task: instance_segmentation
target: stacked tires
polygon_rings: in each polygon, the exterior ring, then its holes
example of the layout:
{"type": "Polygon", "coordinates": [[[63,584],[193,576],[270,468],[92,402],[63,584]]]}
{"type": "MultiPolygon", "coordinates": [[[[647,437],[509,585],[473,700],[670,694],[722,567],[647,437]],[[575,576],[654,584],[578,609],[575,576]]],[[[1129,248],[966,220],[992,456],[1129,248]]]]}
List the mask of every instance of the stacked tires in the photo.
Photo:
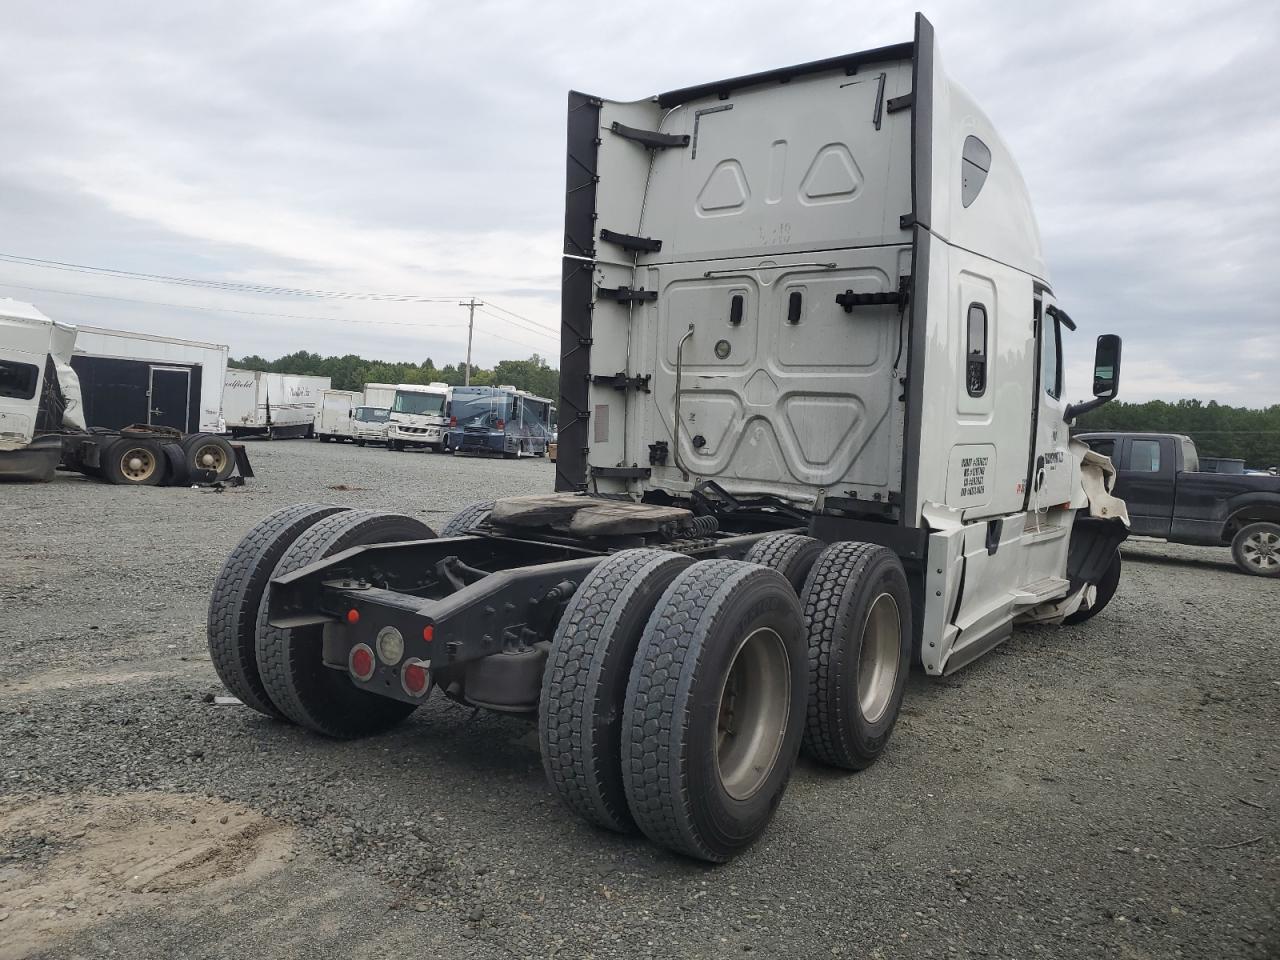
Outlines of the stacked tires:
{"type": "Polygon", "coordinates": [[[539,737],[548,780],[565,805],[592,824],[620,832],[638,829],[659,845],[702,860],[725,862],[760,837],[780,802],[801,748],[825,764],[856,771],[870,765],[883,752],[902,703],[911,652],[911,606],[906,577],[896,554],[875,544],[843,543],[828,546],[798,535],[776,535],[760,539],[744,561],[721,559],[699,561],[666,551],[642,549],[614,553],[592,571],[570,601],[553,639],[540,702],[539,737]]]}

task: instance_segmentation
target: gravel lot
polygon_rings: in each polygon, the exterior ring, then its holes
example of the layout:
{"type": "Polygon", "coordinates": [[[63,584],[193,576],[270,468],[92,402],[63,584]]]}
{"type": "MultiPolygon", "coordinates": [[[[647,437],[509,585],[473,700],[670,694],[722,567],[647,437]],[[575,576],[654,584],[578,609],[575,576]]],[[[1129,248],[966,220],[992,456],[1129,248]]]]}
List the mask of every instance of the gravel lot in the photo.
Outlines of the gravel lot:
{"type": "Polygon", "coordinates": [[[0,957],[743,957],[1274,957],[1280,954],[1280,764],[1275,743],[1280,724],[1280,585],[1236,574],[1224,550],[1131,543],[1119,594],[1105,613],[1082,627],[1023,629],[993,654],[945,681],[913,676],[902,718],[884,760],[861,775],[839,775],[802,760],[773,826],[752,852],[718,869],[678,859],[643,842],[595,831],[564,814],[545,786],[533,729],[518,720],[476,715],[436,698],[393,733],[355,744],[327,743],[238,707],[210,702],[221,691],[208,659],[203,625],[210,585],[229,548],[263,515],[297,500],[407,511],[434,525],[471,500],[551,488],[553,468],[544,461],[470,460],[296,441],[250,446],[258,478],[241,490],[120,489],[65,475],[48,485],[0,488],[0,957]]]}

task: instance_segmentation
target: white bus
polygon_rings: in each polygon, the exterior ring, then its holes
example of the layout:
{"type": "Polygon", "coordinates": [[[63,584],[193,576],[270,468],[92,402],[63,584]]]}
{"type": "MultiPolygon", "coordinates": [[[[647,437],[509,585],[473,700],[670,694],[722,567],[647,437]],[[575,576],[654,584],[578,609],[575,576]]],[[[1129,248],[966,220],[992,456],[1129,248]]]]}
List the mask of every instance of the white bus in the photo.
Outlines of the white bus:
{"type": "Polygon", "coordinates": [[[439,453],[443,449],[446,419],[446,409],[451,389],[446,383],[435,382],[428,384],[401,384],[396,387],[395,395],[390,408],[390,419],[387,437],[388,447],[394,450],[404,450],[410,447],[426,446],[439,453]]]}

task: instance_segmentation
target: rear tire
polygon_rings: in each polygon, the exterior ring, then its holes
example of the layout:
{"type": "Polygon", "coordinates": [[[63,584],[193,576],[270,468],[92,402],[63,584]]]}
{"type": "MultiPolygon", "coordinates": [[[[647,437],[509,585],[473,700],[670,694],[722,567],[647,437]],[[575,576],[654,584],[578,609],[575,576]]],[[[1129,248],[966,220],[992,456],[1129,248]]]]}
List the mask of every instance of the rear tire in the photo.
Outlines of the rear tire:
{"type": "Polygon", "coordinates": [[[912,649],[911,597],[900,558],[883,546],[857,542],[840,542],[824,549],[807,580],[803,596],[804,618],[809,637],[808,706],[804,742],[806,752],[826,765],[852,770],[865,769],[883,753],[897,718],[909,672],[912,649]]]}
{"type": "Polygon", "coordinates": [[[123,437],[110,444],[106,450],[101,461],[101,467],[104,478],[113,485],[156,486],[162,483],[167,473],[167,462],[160,444],[150,439],[123,437]]]}
{"type": "Polygon", "coordinates": [[[192,476],[198,476],[201,471],[212,471],[214,482],[226,480],[234,470],[236,464],[234,450],[229,442],[224,438],[202,432],[183,439],[182,446],[186,454],[188,472],[192,476]]]}
{"type": "Polygon", "coordinates": [[[441,529],[440,536],[445,537],[460,536],[465,535],[485,520],[494,507],[494,500],[473,503],[454,514],[441,529]]]}
{"type": "MultiPolygon", "coordinates": [[[[283,629],[273,627],[267,622],[269,583],[258,611],[256,626],[256,661],[263,687],[274,707],[288,719],[319,734],[336,739],[352,739],[378,733],[404,720],[419,705],[373,694],[354,685],[346,671],[329,668],[323,661],[324,629],[321,625],[283,629]]],[[[332,514],[309,527],[283,552],[270,577],[277,578],[338,552],[358,545],[434,538],[434,532],[422,522],[407,516],[360,510],[332,514]]]]}
{"type": "Polygon", "coordinates": [[[1122,571],[1121,551],[1117,548],[1111,561],[1097,585],[1094,603],[1090,608],[1078,610],[1063,619],[1063,625],[1076,625],[1087,621],[1100,612],[1107,606],[1117,590],[1122,571]]]}
{"type": "Polygon", "coordinates": [[[1268,522],[1256,522],[1241,528],[1233,539],[1231,549],[1233,559],[1239,569],[1249,575],[1272,578],[1280,577],[1280,524],[1268,522]]]}
{"type": "Polygon", "coordinates": [[[324,518],[347,509],[343,507],[301,504],[285,508],[269,516],[250,530],[229,555],[214,583],[207,620],[207,632],[213,667],[227,690],[252,709],[271,717],[284,718],[267,694],[258,670],[256,655],[256,627],[261,602],[276,564],[288,548],[305,530],[324,518]]]}
{"type": "Polygon", "coordinates": [[[635,826],[627,807],[620,753],[625,698],[631,667],[647,620],[667,587],[692,561],[688,556],[660,550],[636,549],[617,552],[594,568],[575,592],[555,632],[545,672],[539,706],[539,740],[546,777],[562,803],[590,823],[619,832],[631,832],[635,826]]]}
{"type": "Polygon", "coordinates": [[[823,542],[811,537],[795,534],[774,534],[757,541],[743,558],[748,562],[760,564],[778,571],[786,578],[799,595],[802,591],[807,577],[818,557],[826,546],[823,542]]]}
{"type": "Polygon", "coordinates": [[[794,591],[778,572],[732,559],[697,562],[677,576],[657,605],[646,625],[629,678],[621,743],[624,786],[630,812],[638,827],[655,843],[699,859],[722,863],[748,847],[765,830],[786,788],[798,754],[805,710],[805,642],[800,608],[794,591]]]}

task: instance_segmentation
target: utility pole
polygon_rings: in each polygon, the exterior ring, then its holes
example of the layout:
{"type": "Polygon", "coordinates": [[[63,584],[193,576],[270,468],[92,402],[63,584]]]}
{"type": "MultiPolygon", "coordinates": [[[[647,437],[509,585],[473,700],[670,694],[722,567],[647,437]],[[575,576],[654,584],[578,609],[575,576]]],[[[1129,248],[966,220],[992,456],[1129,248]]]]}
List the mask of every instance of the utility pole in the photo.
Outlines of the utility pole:
{"type": "Polygon", "coordinates": [[[474,311],[477,306],[483,306],[483,302],[475,300],[473,296],[468,302],[460,302],[459,306],[469,307],[468,343],[467,347],[466,362],[464,372],[464,385],[470,385],[472,345],[474,329],[474,311]]]}

